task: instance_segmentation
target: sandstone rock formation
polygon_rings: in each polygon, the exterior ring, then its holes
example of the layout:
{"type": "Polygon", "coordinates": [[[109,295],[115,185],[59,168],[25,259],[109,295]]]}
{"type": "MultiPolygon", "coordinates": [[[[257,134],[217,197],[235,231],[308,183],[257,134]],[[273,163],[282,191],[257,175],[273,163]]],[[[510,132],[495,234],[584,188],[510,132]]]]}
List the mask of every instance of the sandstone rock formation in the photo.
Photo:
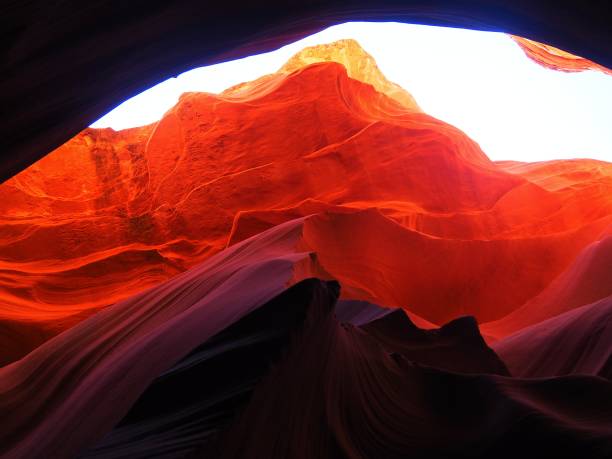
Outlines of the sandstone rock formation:
{"type": "Polygon", "coordinates": [[[536,296],[570,265],[586,246],[609,234],[612,223],[612,170],[609,164],[584,160],[535,164],[493,163],[466,134],[376,90],[376,85],[396,96],[369,56],[353,41],[306,49],[291,59],[281,72],[220,94],[188,93],[156,124],[118,132],[108,129],[88,129],[22,173],[0,186],[0,245],[1,327],[14,335],[23,320],[32,323],[31,344],[16,342],[3,358],[7,362],[100,309],[164,281],[231,245],[288,220],[318,213],[322,215],[306,224],[302,242],[317,254],[320,275],[341,281],[343,297],[403,308],[436,325],[470,313],[482,322],[501,319],[536,296]],[[345,67],[335,62],[309,63],[331,59],[359,61],[348,69],[374,86],[349,77],[345,67]]]}
{"type": "Polygon", "coordinates": [[[413,96],[403,88],[398,85],[387,80],[378,67],[373,57],[369,54],[353,39],[345,39],[328,44],[313,46],[305,48],[295,55],[280,69],[279,73],[287,74],[314,63],[325,62],[336,62],[341,64],[345,67],[350,78],[372,85],[377,92],[384,94],[409,109],[416,111],[421,111],[413,96]]]}
{"type": "Polygon", "coordinates": [[[0,419],[0,456],[9,458],[84,457],[94,458],[203,457],[239,458],[516,457],[520,455],[604,458],[612,456],[612,283],[612,164],[588,159],[537,163],[492,162],[465,133],[418,110],[408,93],[387,82],[364,51],[351,41],[304,50],[279,72],[219,94],[188,93],[156,124],[123,131],[88,129],[0,187],[0,419]]]}
{"type": "Polygon", "coordinates": [[[567,72],[579,72],[587,70],[596,70],[607,74],[612,75],[612,70],[604,66],[552,46],[522,37],[511,35],[510,36],[521,48],[528,57],[537,63],[545,67],[555,70],[567,72]]]}
{"type": "MultiPolygon", "coordinates": [[[[607,458],[612,450],[612,432],[607,421],[612,414],[612,382],[599,376],[574,374],[557,352],[556,363],[548,368],[551,379],[510,378],[504,364],[479,336],[474,320],[459,319],[436,330],[421,330],[399,311],[358,326],[339,322],[332,312],[339,293],[339,284],[309,278],[293,284],[296,274],[313,269],[314,253],[294,251],[306,219],[297,219],[280,225],[225,250],[163,284],[111,306],[52,339],[21,360],[0,370],[0,411],[6,421],[0,435],[0,452],[5,457],[136,457],[197,455],[219,457],[380,457],[430,456],[511,457],[524,451],[568,457],[607,458]]],[[[574,368],[604,375],[601,358],[588,351],[589,363],[574,368]]],[[[542,339],[539,344],[553,347],[560,337],[553,334],[550,341],[542,339]]],[[[610,346],[602,338],[598,351],[609,354],[610,346]]],[[[563,320],[563,327],[573,328],[571,321],[563,320]]],[[[574,348],[563,354],[571,359],[574,348]]],[[[594,327],[591,321],[579,331],[594,327]]]]}

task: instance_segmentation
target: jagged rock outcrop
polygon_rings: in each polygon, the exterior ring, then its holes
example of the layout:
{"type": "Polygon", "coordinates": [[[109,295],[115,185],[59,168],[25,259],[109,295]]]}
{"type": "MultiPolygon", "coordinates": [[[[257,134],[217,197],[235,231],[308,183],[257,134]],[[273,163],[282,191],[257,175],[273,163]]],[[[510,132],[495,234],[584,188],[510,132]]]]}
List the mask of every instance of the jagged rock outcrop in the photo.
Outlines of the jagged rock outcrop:
{"type": "Polygon", "coordinates": [[[579,72],[589,70],[596,70],[612,76],[612,70],[604,66],[557,48],[556,47],[518,36],[510,35],[513,40],[518,44],[527,56],[535,62],[549,69],[567,72],[579,72]]]}

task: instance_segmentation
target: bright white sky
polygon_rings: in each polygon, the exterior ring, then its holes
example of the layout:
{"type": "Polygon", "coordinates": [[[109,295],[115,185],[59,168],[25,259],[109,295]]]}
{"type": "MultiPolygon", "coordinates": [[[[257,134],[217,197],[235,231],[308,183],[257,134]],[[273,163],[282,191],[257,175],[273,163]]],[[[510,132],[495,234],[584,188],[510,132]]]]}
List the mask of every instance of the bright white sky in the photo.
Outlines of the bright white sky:
{"type": "Polygon", "coordinates": [[[585,157],[612,161],[612,77],[598,72],[565,73],[546,69],[528,59],[514,42],[505,34],[397,23],[347,23],[332,27],[275,51],[238,60],[192,70],[163,82],[123,103],[95,123],[91,127],[111,127],[117,130],[147,124],[160,119],[164,112],[176,103],[180,94],[190,91],[220,92],[228,87],[276,71],[294,54],[306,46],[331,42],[343,38],[354,38],[374,57],[385,76],[410,92],[425,112],[458,127],[479,143],[487,155],[494,160],[510,159],[524,161],[585,157]]]}

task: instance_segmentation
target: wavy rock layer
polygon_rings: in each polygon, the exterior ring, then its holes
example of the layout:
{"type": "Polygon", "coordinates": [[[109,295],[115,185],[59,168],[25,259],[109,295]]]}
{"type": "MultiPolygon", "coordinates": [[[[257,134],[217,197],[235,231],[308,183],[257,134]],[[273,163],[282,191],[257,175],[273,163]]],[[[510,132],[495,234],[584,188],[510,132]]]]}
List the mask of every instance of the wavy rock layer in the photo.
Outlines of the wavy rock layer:
{"type": "MultiPolygon", "coordinates": [[[[226,458],[390,457],[514,457],[524,451],[539,455],[604,457],[612,451],[612,431],[602,420],[609,416],[612,404],[603,398],[609,395],[612,385],[609,381],[588,376],[533,380],[510,379],[499,376],[446,371],[418,364],[419,359],[405,354],[364,330],[339,324],[327,310],[312,311],[314,325],[303,332],[286,357],[257,387],[243,413],[221,436],[217,443],[203,448],[202,452],[226,458]],[[576,394],[584,390],[579,397],[568,400],[566,393],[576,394]],[[278,419],[293,420],[287,423],[278,423],[278,419]]],[[[470,335],[457,322],[458,334],[470,335]]],[[[405,327],[406,341],[410,340],[410,324],[405,327]]],[[[466,354],[464,359],[471,358],[478,362],[476,355],[466,354]]]]}
{"type": "Polygon", "coordinates": [[[0,437],[0,454],[4,457],[72,457],[112,428],[121,419],[152,380],[171,368],[194,349],[285,290],[294,276],[294,270],[302,264],[310,262],[309,254],[294,251],[301,225],[299,221],[292,224],[283,225],[257,238],[235,246],[161,285],[109,307],[48,341],[20,360],[0,369],[0,412],[5,420],[0,437]]]}
{"type": "Polygon", "coordinates": [[[612,381],[612,295],[599,301],[582,306],[520,330],[516,333],[494,344],[494,348],[508,364],[513,374],[523,377],[548,377],[560,375],[579,374],[597,375],[612,381]]]}
{"type": "Polygon", "coordinates": [[[549,69],[567,72],[579,72],[589,70],[596,70],[607,74],[612,75],[612,70],[608,68],[584,58],[546,44],[518,36],[509,35],[521,48],[527,56],[535,62],[549,69]]]}
{"type": "MultiPolygon", "coordinates": [[[[464,314],[474,315],[479,322],[496,321],[529,303],[572,265],[584,249],[612,232],[612,167],[607,163],[583,160],[528,164],[490,161],[475,143],[459,130],[398,102],[392,84],[384,79],[369,56],[352,41],[305,50],[290,61],[284,71],[221,95],[189,92],[157,124],[118,132],[108,129],[89,129],[0,187],[0,326],[6,343],[0,361],[10,362],[98,310],[158,284],[186,270],[227,247],[281,223],[317,213],[322,217],[309,220],[300,243],[318,255],[318,276],[341,281],[343,297],[403,308],[431,324],[442,324],[464,314]],[[308,63],[315,60],[349,61],[349,72],[337,62],[308,63]],[[349,73],[371,83],[367,84],[349,77],[349,73]]],[[[501,338],[506,332],[502,328],[488,336],[501,338]]]]}
{"type": "Polygon", "coordinates": [[[566,270],[549,284],[542,292],[528,301],[521,307],[497,321],[482,325],[483,332],[490,336],[502,337],[561,314],[583,305],[589,304],[612,295],[612,237],[608,236],[600,240],[596,241],[583,250],[566,270]]]}
{"type": "Polygon", "coordinates": [[[376,68],[369,56],[349,42],[301,52],[283,71],[217,95],[188,93],[157,124],[119,132],[89,129],[0,187],[0,359],[0,456],[8,458],[148,458],[153,457],[290,458],[516,457],[520,455],[607,458],[612,455],[612,339],[610,291],[612,266],[612,165],[588,160],[539,163],[491,162],[475,143],[457,129],[418,111],[376,68]]]}
{"type": "Polygon", "coordinates": [[[607,457],[612,450],[612,432],[606,420],[612,415],[612,382],[591,376],[556,377],[552,379],[526,380],[510,378],[504,364],[481,338],[472,319],[460,319],[434,331],[417,328],[400,309],[361,325],[339,323],[332,313],[339,294],[338,283],[307,279],[286,290],[286,286],[314,269],[312,254],[295,251],[306,220],[296,220],[279,226],[221,252],[200,265],[151,290],[102,311],[42,345],[20,361],[0,369],[0,413],[6,421],[0,436],[2,457],[182,457],[186,455],[224,457],[414,457],[490,457],[493,453],[505,458],[524,450],[567,456],[607,457]]]}

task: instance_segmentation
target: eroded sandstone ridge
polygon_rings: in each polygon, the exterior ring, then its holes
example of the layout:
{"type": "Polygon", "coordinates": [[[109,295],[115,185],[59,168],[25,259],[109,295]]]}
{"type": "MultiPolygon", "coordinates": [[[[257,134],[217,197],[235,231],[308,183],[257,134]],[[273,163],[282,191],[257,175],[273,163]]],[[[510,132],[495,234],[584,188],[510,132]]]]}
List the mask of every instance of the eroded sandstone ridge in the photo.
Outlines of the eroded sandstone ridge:
{"type": "Polygon", "coordinates": [[[318,45],[305,48],[294,56],[278,71],[287,74],[311,64],[322,62],[336,62],[341,64],[347,69],[347,73],[350,78],[372,85],[378,91],[397,101],[405,107],[417,111],[421,111],[412,95],[402,87],[388,80],[380,70],[374,58],[363,49],[355,39],[345,39],[328,44],[318,45]]]}
{"type": "Polygon", "coordinates": [[[537,63],[545,67],[555,70],[567,72],[579,72],[589,70],[596,70],[612,76],[612,70],[606,67],[579,56],[577,56],[568,52],[549,45],[517,36],[509,35],[521,48],[528,57],[537,63]]]}
{"type": "Polygon", "coordinates": [[[187,93],[155,124],[127,130],[88,129],[0,187],[0,420],[0,456],[10,458],[85,457],[356,458],[505,457],[534,456],[609,458],[612,452],[612,163],[583,159],[534,163],[494,162],[461,131],[420,111],[410,94],[385,79],[370,56],[351,40],[305,49],[278,72],[218,94],[187,93]]]}
{"type": "Polygon", "coordinates": [[[293,56],[274,74],[263,76],[251,82],[242,83],[224,90],[223,95],[232,95],[249,94],[249,90],[278,79],[284,75],[288,75],[311,64],[327,62],[341,63],[345,68],[349,78],[372,85],[377,92],[381,93],[398,102],[405,108],[416,112],[421,110],[413,96],[403,88],[395,83],[389,81],[380,70],[374,58],[363,49],[355,39],[343,39],[327,44],[317,45],[304,48],[293,56]]]}
{"type": "Polygon", "coordinates": [[[229,246],[290,219],[317,214],[305,227],[301,243],[317,254],[317,274],[340,280],[344,296],[403,308],[437,325],[467,312],[482,322],[498,320],[525,304],[558,277],[588,245],[609,234],[612,222],[612,165],[588,160],[562,161],[536,164],[492,163],[473,140],[456,128],[420,112],[409,93],[384,79],[372,58],[352,39],[302,50],[277,73],[220,94],[187,93],[157,124],[116,132],[111,129],[88,129],[0,187],[0,248],[1,324],[5,332],[5,359],[12,359],[97,310],[171,278],[229,246]],[[33,326],[22,334],[23,320],[33,326]]]}

